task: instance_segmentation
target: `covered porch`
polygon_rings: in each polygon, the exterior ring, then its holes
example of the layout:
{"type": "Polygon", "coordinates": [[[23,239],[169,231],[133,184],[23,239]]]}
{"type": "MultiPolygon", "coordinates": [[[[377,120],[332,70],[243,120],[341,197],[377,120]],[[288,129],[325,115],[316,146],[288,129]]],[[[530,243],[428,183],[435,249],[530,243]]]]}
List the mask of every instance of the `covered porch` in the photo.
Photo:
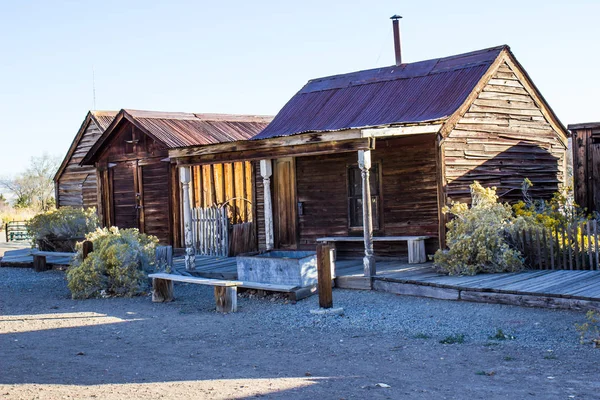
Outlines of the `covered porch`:
{"type": "Polygon", "coordinates": [[[379,239],[397,237],[423,237],[427,239],[427,251],[430,255],[439,245],[441,181],[438,166],[438,132],[442,124],[432,124],[376,129],[357,129],[326,133],[316,133],[241,142],[230,144],[171,150],[168,156],[179,166],[183,195],[183,215],[188,271],[196,269],[193,225],[192,168],[202,168],[223,163],[251,162],[254,170],[254,200],[251,214],[255,216],[258,251],[283,250],[315,250],[318,240],[327,237],[346,237],[351,244],[340,250],[341,257],[362,255],[363,276],[372,277],[377,275],[376,255],[406,256],[406,242],[399,244],[388,240],[384,243],[379,239]]]}

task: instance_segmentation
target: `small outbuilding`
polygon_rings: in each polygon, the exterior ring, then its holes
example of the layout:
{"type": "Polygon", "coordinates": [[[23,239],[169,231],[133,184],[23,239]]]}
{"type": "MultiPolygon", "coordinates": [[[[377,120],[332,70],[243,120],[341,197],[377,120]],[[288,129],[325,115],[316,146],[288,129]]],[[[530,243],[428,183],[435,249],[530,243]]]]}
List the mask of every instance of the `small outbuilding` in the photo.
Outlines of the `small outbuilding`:
{"type": "Polygon", "coordinates": [[[595,122],[591,123],[569,124],[568,129],[572,132],[573,168],[574,192],[575,202],[588,210],[588,212],[600,211],[600,122],[595,122]]]}
{"type": "MultiPolygon", "coordinates": [[[[170,149],[194,146],[198,147],[248,139],[262,130],[272,118],[255,116],[144,111],[124,109],[120,111],[83,159],[82,165],[97,169],[99,190],[98,211],[103,225],[125,228],[138,228],[141,232],[157,236],[161,243],[183,247],[180,200],[182,190],[177,166],[173,163],[168,153],[170,149]]],[[[235,197],[252,198],[254,189],[251,169],[240,163],[234,166],[222,164],[192,171],[196,189],[192,201],[202,206],[228,202],[235,197]]],[[[251,218],[252,214],[242,210],[242,223],[251,218]]]]}
{"type": "Polygon", "coordinates": [[[97,206],[98,190],[95,167],[87,165],[79,165],[83,158],[110,124],[117,113],[116,111],[89,111],[86,116],[56,174],[54,178],[56,203],[57,207],[67,206],[88,208],[97,206]]]}

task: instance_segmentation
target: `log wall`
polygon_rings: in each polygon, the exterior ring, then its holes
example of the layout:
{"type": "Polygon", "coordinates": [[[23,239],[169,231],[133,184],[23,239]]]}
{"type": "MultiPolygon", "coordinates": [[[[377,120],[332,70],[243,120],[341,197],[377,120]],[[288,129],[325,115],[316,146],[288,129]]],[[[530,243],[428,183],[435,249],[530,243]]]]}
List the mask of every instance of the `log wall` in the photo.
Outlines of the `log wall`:
{"type": "Polygon", "coordinates": [[[97,207],[97,190],[96,171],[94,166],[78,166],[83,158],[102,133],[100,129],[91,118],[75,150],[71,156],[63,172],[58,179],[56,183],[57,187],[57,207],[69,206],[74,207],[97,207]]]}
{"type": "Polygon", "coordinates": [[[502,201],[514,201],[522,199],[521,184],[526,177],[534,183],[529,193],[535,198],[549,199],[565,181],[565,167],[566,147],[560,139],[558,134],[544,117],[539,106],[529,94],[510,67],[504,63],[499,69],[444,141],[444,152],[445,178],[447,201],[470,201],[469,186],[475,179],[485,186],[494,186],[498,188],[498,193],[502,201]]]}

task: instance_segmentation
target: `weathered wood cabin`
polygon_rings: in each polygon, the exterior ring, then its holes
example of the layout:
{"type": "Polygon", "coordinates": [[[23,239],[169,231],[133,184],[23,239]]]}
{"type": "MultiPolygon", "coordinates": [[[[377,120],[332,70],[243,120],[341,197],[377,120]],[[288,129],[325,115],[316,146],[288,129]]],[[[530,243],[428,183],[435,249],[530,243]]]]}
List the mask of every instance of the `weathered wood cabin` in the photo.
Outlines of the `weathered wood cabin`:
{"type": "Polygon", "coordinates": [[[89,111],[86,116],[54,178],[56,207],[68,206],[90,208],[88,207],[97,207],[97,184],[95,167],[86,165],[79,165],[83,158],[110,124],[117,113],[116,111],[89,111]]]}
{"type": "MultiPolygon", "coordinates": [[[[365,267],[366,274],[374,274],[373,237],[424,235],[430,237],[428,244],[429,253],[444,244],[446,219],[441,209],[454,200],[466,200],[469,196],[469,186],[475,179],[488,186],[496,186],[502,199],[519,199],[522,180],[528,177],[533,183],[532,194],[540,199],[550,197],[564,181],[567,132],[523,68],[506,45],[460,55],[310,80],[283,108],[266,128],[250,140],[226,145],[215,145],[169,150],[170,158],[183,167],[224,162],[252,160],[261,176],[256,185],[256,194],[265,198],[256,210],[261,248],[314,249],[318,237],[364,237],[365,267]]],[[[398,253],[407,250],[384,241],[376,243],[375,251],[398,253]]]]}
{"type": "Polygon", "coordinates": [[[574,197],[577,204],[585,208],[590,212],[596,211],[600,211],[600,122],[588,123],[572,124],[567,127],[572,133],[572,150],[574,197]]]}
{"type": "MultiPolygon", "coordinates": [[[[176,166],[169,157],[169,149],[191,146],[200,146],[248,139],[262,130],[272,118],[238,115],[202,114],[121,110],[84,158],[81,164],[95,167],[98,175],[99,191],[98,211],[103,225],[127,228],[139,228],[141,232],[157,236],[162,243],[183,247],[180,198],[180,180],[176,166]]],[[[191,171],[194,188],[192,202],[199,205],[208,205],[230,201],[235,197],[252,199],[254,190],[250,164],[241,162],[234,164],[226,163],[203,168],[199,167],[191,171]]],[[[247,206],[239,200],[241,210],[237,213],[238,221],[251,220],[253,214],[247,211],[247,206]]]]}

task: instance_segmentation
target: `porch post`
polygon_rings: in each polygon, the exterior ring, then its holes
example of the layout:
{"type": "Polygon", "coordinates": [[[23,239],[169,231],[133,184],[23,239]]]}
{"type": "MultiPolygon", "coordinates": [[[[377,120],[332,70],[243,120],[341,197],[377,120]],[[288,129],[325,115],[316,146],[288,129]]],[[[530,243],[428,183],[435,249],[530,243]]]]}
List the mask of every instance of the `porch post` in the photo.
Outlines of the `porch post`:
{"type": "Polygon", "coordinates": [[[185,262],[186,270],[191,270],[195,269],[195,250],[193,245],[192,230],[192,215],[189,186],[191,175],[190,166],[180,167],[180,181],[182,185],[183,207],[184,238],[186,251],[185,262]]]}
{"type": "Polygon", "coordinates": [[[265,230],[266,244],[266,250],[273,250],[274,245],[272,201],[270,183],[270,178],[272,175],[272,163],[270,159],[266,159],[264,160],[260,160],[260,171],[263,179],[264,197],[265,230]]]}
{"type": "Polygon", "coordinates": [[[370,184],[371,150],[358,150],[358,161],[362,179],[362,195],[363,217],[363,227],[364,237],[365,257],[363,258],[364,274],[367,277],[371,277],[376,275],[376,268],[373,247],[373,231],[372,210],[370,184]]]}

